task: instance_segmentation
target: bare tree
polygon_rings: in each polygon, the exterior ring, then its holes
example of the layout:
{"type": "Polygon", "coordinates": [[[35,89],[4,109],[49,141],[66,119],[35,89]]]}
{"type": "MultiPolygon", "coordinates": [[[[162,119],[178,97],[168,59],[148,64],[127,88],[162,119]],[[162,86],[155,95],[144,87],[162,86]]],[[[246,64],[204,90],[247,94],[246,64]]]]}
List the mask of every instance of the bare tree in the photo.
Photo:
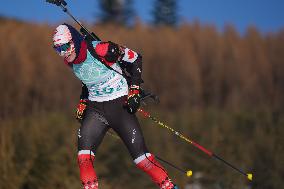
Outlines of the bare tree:
{"type": "Polygon", "coordinates": [[[122,25],[126,25],[130,24],[133,20],[133,18],[134,12],[132,7],[133,1],[134,0],[99,0],[99,6],[101,10],[100,18],[100,22],[103,23],[113,23],[122,25]]]}
{"type": "Polygon", "coordinates": [[[174,26],[176,25],[178,21],[177,8],[177,0],[156,0],[155,2],[153,14],[154,18],[154,24],[157,25],[165,25],[174,26]]]}

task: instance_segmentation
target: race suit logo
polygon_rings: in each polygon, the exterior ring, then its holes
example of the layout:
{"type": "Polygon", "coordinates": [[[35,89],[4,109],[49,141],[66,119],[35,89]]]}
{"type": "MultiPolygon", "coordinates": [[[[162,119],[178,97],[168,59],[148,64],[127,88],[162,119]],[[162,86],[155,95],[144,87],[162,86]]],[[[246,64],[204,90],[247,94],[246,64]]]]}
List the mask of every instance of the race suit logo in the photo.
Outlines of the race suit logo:
{"type": "Polygon", "coordinates": [[[138,57],[138,54],[130,49],[126,48],[125,51],[124,56],[122,60],[128,62],[132,63],[136,61],[138,57]]]}

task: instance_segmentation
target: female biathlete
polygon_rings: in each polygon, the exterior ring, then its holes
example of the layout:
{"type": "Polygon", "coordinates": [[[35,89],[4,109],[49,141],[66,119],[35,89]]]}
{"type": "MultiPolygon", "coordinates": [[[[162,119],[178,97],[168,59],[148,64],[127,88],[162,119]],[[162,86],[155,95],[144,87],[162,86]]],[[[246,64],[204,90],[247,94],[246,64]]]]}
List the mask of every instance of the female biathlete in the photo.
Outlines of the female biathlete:
{"type": "Polygon", "coordinates": [[[67,24],[62,24],[57,27],[53,36],[53,44],[54,48],[60,56],[64,58],[65,64],[69,66],[77,77],[82,83],[82,92],[80,98],[80,102],[77,108],[77,118],[80,119],[81,126],[78,132],[78,163],[80,171],[80,176],[84,189],[98,189],[98,181],[93,164],[96,152],[100,144],[108,129],[112,128],[122,140],[126,146],[137,167],[147,173],[158,186],[160,189],[177,189],[178,187],[173,184],[164,168],[156,160],[153,154],[150,153],[145,145],[142,132],[135,114],[140,105],[140,90],[142,66],[142,59],[141,55],[128,48],[116,44],[112,42],[91,41],[82,35],[74,28],[67,24]],[[125,68],[131,76],[128,82],[123,75],[122,68],[125,68]]]}

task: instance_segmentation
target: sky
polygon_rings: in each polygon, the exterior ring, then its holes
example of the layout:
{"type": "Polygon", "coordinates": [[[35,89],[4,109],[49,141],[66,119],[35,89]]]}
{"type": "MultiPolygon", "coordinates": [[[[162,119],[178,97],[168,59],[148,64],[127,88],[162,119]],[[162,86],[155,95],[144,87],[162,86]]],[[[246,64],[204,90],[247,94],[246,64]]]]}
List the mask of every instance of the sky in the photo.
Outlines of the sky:
{"type": "MultiPolygon", "coordinates": [[[[178,14],[181,19],[191,23],[196,20],[200,21],[204,25],[208,24],[216,26],[220,32],[226,24],[232,24],[240,33],[244,33],[249,26],[253,25],[259,29],[263,33],[276,32],[284,28],[284,0],[178,0],[178,14]]],[[[13,0],[9,1],[2,1],[0,8],[0,15],[19,19],[27,21],[42,23],[52,23],[50,24],[60,23],[70,18],[67,15],[63,13],[61,9],[46,3],[45,0],[13,0]]],[[[70,12],[79,20],[94,23],[99,12],[97,0],[66,0],[70,12]]],[[[153,4],[155,0],[134,0],[134,9],[143,22],[150,23],[152,19],[153,4]]]]}

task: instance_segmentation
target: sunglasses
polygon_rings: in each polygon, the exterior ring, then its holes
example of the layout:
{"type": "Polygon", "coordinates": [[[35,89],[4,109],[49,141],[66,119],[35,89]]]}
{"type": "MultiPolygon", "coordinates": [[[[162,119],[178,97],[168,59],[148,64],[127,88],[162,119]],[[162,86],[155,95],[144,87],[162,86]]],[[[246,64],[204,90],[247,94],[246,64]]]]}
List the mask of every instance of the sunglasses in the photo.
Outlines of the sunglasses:
{"type": "Polygon", "coordinates": [[[67,51],[71,46],[71,44],[69,41],[68,43],[58,46],[54,46],[53,48],[59,53],[67,51]]]}

